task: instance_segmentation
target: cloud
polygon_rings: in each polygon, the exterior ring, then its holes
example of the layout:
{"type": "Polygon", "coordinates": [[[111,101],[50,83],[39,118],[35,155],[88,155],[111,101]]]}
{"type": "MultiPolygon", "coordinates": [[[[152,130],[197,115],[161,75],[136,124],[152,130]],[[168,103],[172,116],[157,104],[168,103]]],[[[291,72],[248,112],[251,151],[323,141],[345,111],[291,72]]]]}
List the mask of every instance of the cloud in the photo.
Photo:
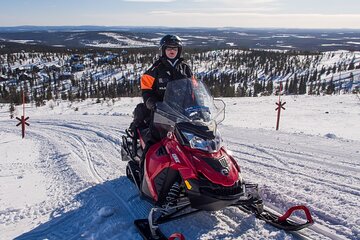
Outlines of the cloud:
{"type": "Polygon", "coordinates": [[[151,11],[150,14],[157,15],[161,15],[184,16],[251,16],[272,17],[301,17],[306,18],[306,17],[329,18],[333,17],[337,18],[346,17],[356,18],[360,18],[360,14],[331,14],[313,13],[309,14],[303,13],[264,13],[259,13],[258,10],[266,11],[270,11],[271,9],[228,9],[226,8],[221,11],[213,11],[219,9],[213,9],[210,11],[205,12],[205,11],[200,12],[196,11],[181,11],[183,12],[178,11],[174,12],[175,11],[151,11]],[[253,12],[248,10],[256,10],[253,12]]]}
{"type": "Polygon", "coordinates": [[[176,11],[163,9],[164,10],[154,10],[149,12],[150,14],[169,15],[197,15],[201,16],[214,15],[241,15],[246,13],[251,14],[256,14],[269,13],[276,12],[280,9],[277,7],[267,7],[263,6],[255,7],[229,7],[223,6],[225,7],[214,7],[192,8],[177,10],[176,11]]]}
{"type": "Polygon", "coordinates": [[[174,2],[177,0],[124,0],[122,1],[129,2],[148,2],[150,3],[155,2],[153,3],[158,2],[174,2]]]}
{"type": "MultiPolygon", "coordinates": [[[[278,0],[221,0],[192,0],[193,4],[193,8],[198,9],[194,11],[201,12],[208,11],[209,7],[211,7],[216,10],[214,11],[221,12],[260,12],[269,11],[280,10],[281,4],[279,4],[278,0]]],[[[183,11],[187,11],[186,9],[183,11]]],[[[212,12],[215,10],[211,10],[212,12]]]]}
{"type": "Polygon", "coordinates": [[[215,3],[213,2],[223,3],[244,4],[259,4],[272,3],[276,3],[279,1],[277,0],[243,0],[193,0],[193,2],[202,3],[215,3]]]}
{"type": "MultiPolygon", "coordinates": [[[[219,13],[223,12],[226,13],[224,12],[232,13],[230,12],[243,13],[250,13],[269,12],[273,12],[280,9],[273,7],[231,7],[233,8],[225,7],[219,7],[215,8],[203,8],[202,7],[201,12],[208,13],[220,12],[219,13]]],[[[199,12],[199,9],[195,9],[191,10],[189,9],[183,12],[199,12]]]]}

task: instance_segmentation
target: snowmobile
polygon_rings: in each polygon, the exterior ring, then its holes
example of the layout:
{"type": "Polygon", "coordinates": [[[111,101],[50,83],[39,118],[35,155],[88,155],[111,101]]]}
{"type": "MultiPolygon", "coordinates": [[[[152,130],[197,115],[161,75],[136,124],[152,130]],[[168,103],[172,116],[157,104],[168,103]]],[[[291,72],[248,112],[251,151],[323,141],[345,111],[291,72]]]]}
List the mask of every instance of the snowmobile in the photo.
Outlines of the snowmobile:
{"type": "Polygon", "coordinates": [[[213,98],[203,82],[192,79],[182,79],[168,82],[163,102],[157,103],[156,109],[153,113],[153,125],[160,135],[161,140],[144,151],[149,134],[149,128],[137,128],[135,134],[128,131],[122,138],[122,159],[128,162],[126,169],[127,176],[136,186],[142,198],[151,202],[154,206],[150,211],[147,219],[139,219],[134,222],[144,239],[167,239],[158,228],[160,224],[187,216],[202,211],[216,211],[231,206],[235,206],[246,212],[253,213],[257,217],[281,229],[289,231],[296,231],[314,224],[309,210],[304,206],[296,206],[291,208],[282,216],[277,213],[265,208],[259,193],[257,184],[248,183],[243,180],[239,165],[224,145],[217,125],[225,119],[225,103],[221,100],[213,98]],[[304,210],[307,221],[298,222],[288,218],[295,210],[304,210]]]}

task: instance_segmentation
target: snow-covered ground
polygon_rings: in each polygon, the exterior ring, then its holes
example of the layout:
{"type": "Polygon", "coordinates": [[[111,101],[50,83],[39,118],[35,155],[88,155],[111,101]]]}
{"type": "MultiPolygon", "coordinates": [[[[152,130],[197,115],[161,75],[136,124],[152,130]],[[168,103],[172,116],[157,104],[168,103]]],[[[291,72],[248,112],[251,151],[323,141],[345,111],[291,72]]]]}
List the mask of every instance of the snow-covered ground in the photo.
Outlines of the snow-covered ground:
{"type": "MultiPolygon", "coordinates": [[[[242,170],[245,179],[259,184],[263,198],[269,207],[282,212],[292,205],[304,204],[309,207],[316,222],[311,228],[292,234],[277,229],[233,207],[215,212],[205,212],[160,226],[167,236],[174,232],[181,232],[189,239],[360,239],[360,99],[355,95],[334,96],[286,96],[281,99],[287,102],[281,116],[280,131],[275,131],[276,118],[275,103],[278,97],[244,98],[223,99],[227,103],[226,119],[220,126],[225,145],[232,151],[242,170]]],[[[136,188],[125,176],[126,162],[121,161],[120,151],[122,131],[130,124],[133,107],[142,100],[138,98],[121,98],[114,102],[110,100],[97,104],[92,100],[76,103],[63,102],[57,103],[51,102],[46,106],[39,108],[30,105],[26,105],[26,115],[30,117],[25,139],[21,139],[20,127],[15,126],[17,121],[9,118],[8,106],[0,105],[0,239],[141,239],[133,224],[133,220],[146,217],[151,205],[139,198],[136,188]]],[[[17,107],[18,117],[23,109],[17,107]]]]}

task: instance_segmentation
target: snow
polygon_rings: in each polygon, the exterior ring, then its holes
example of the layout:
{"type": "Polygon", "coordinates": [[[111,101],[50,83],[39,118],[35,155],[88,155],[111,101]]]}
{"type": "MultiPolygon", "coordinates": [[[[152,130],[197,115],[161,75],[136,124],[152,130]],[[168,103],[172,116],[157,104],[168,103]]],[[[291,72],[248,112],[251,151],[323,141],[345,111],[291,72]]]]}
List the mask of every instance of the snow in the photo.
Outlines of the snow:
{"type": "Polygon", "coordinates": [[[32,40],[7,40],[10,42],[19,43],[23,44],[36,42],[38,41],[32,40]]]}
{"type": "Polygon", "coordinates": [[[351,44],[360,45],[360,42],[348,42],[346,43],[351,44]]]}
{"type": "Polygon", "coordinates": [[[0,195],[3,202],[2,206],[6,209],[19,209],[26,204],[34,205],[40,202],[46,197],[44,187],[41,183],[47,180],[34,166],[39,158],[39,150],[34,141],[27,139],[21,142],[16,134],[6,134],[2,132],[0,135],[1,139],[0,152],[2,153],[3,159],[1,162],[2,167],[1,176],[6,182],[6,184],[2,184],[0,188],[0,195]],[[24,152],[17,151],[19,145],[23,145],[23,151],[24,152]],[[36,191],[36,195],[32,196],[34,190],[36,191]],[[24,156],[23,152],[28,153],[24,156]]]}
{"type": "Polygon", "coordinates": [[[290,45],[282,45],[276,44],[278,45],[274,45],[277,47],[284,48],[296,48],[290,45]]]}
{"type": "Polygon", "coordinates": [[[103,32],[98,34],[103,35],[111,38],[115,40],[115,43],[111,42],[107,42],[105,43],[98,40],[95,40],[90,43],[86,43],[83,45],[88,46],[96,47],[111,48],[129,48],[148,47],[152,47],[157,45],[152,42],[145,42],[132,39],[129,38],[116,33],[108,32],[103,32]]]}
{"type": "MultiPolygon", "coordinates": [[[[360,141],[360,132],[354,130],[360,128],[360,101],[356,95],[350,95],[332,96],[304,96],[290,95],[281,97],[282,102],[286,102],[285,109],[281,111],[280,126],[281,131],[290,133],[314,135],[319,136],[324,136],[329,133],[334,134],[340,138],[360,141]]],[[[274,130],[276,126],[276,120],[275,103],[279,101],[277,96],[269,96],[271,97],[253,98],[231,98],[225,99],[227,106],[227,114],[224,124],[236,127],[251,128],[255,129],[260,128],[270,130],[274,130]]]]}
{"type": "Polygon", "coordinates": [[[331,46],[329,47],[334,46],[344,46],[344,44],[330,43],[332,44],[322,44],[320,45],[324,47],[328,47],[331,46]]]}
{"type": "Polygon", "coordinates": [[[225,43],[230,46],[232,47],[237,45],[236,44],[232,42],[228,42],[230,43],[225,43]]]}
{"type": "MultiPolygon", "coordinates": [[[[293,234],[276,229],[234,207],[215,212],[204,212],[160,226],[167,237],[174,232],[181,232],[188,239],[360,239],[360,226],[359,199],[360,193],[360,107],[360,98],[353,94],[331,96],[282,96],[286,110],[281,111],[280,130],[275,132],[277,97],[241,98],[223,98],[227,105],[225,121],[219,126],[225,145],[233,154],[240,166],[245,180],[259,184],[261,194],[269,208],[282,212],[294,205],[303,204],[309,207],[316,223],[312,227],[293,234]]],[[[26,115],[30,117],[25,139],[21,139],[21,129],[15,126],[17,121],[9,118],[8,105],[0,105],[0,239],[141,239],[133,224],[133,220],[146,217],[151,205],[140,198],[135,187],[125,176],[126,162],[121,161],[121,136],[131,120],[132,112],[137,103],[141,102],[141,98],[122,98],[114,100],[104,100],[97,104],[95,99],[75,103],[51,101],[45,106],[37,108],[30,104],[26,105],[26,115]]],[[[18,105],[16,113],[21,114],[23,110],[18,105]]]]}

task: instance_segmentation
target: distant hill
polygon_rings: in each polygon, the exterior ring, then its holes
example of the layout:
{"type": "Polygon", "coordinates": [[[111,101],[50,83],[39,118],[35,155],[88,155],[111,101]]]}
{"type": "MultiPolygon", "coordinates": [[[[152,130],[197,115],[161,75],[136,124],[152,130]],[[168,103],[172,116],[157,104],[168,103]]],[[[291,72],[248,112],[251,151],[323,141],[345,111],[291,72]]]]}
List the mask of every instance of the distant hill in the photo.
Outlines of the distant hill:
{"type": "Polygon", "coordinates": [[[179,28],[157,27],[127,27],[85,26],[21,26],[17,27],[0,27],[0,50],[9,49],[24,49],[22,50],[36,49],[41,46],[60,48],[103,48],[110,49],[123,48],[156,47],[161,37],[167,33],[177,34],[183,39],[186,46],[197,48],[209,48],[213,49],[226,48],[241,48],[290,50],[313,51],[360,50],[360,30],[338,29],[339,30],[313,29],[260,29],[238,28],[179,28]]]}

